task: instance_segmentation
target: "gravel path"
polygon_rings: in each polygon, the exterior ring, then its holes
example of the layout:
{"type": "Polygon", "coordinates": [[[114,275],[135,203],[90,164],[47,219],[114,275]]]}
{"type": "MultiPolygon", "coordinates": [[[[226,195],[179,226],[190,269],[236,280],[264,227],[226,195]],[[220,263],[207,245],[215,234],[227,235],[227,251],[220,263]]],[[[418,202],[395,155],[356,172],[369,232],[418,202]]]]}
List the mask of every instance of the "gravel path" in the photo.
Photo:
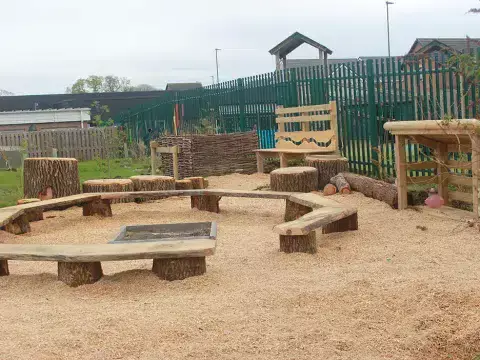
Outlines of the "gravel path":
{"type": "MultiPolygon", "coordinates": [[[[207,275],[174,282],[161,281],[150,272],[151,261],[106,262],[102,264],[106,276],[96,284],[71,288],[56,280],[56,263],[10,261],[10,276],[0,278],[0,359],[276,359],[472,359],[480,350],[480,233],[455,221],[442,221],[412,210],[401,212],[390,209],[387,205],[357,193],[347,196],[333,196],[337,200],[358,207],[360,231],[318,236],[319,250],[316,255],[297,254],[289,255],[278,252],[278,238],[272,231],[273,226],[282,221],[284,202],[277,200],[223,198],[220,203],[222,214],[214,214],[190,210],[188,198],[175,198],[140,204],[113,204],[114,217],[109,219],[81,217],[81,207],[45,214],[56,217],[32,224],[32,233],[20,236],[0,232],[0,242],[19,243],[104,243],[114,237],[121,225],[216,220],[218,224],[218,246],[216,255],[207,259],[207,275]],[[416,226],[426,226],[426,232],[416,226]]],[[[211,187],[237,189],[253,189],[268,183],[268,175],[231,175],[209,178],[211,187]]]]}

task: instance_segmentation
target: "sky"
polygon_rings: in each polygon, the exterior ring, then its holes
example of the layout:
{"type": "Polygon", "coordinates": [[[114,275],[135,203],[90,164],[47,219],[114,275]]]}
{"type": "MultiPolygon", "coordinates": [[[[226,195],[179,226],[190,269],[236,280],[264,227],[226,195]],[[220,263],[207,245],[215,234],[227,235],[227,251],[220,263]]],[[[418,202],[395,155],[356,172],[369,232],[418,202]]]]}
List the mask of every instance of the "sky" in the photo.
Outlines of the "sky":
{"type": "MultiPolygon", "coordinates": [[[[63,93],[76,79],[90,75],[114,75],[130,78],[133,84],[149,84],[163,90],[168,82],[201,82],[205,85],[212,83],[212,76],[216,75],[215,48],[219,48],[219,77],[222,82],[275,70],[275,61],[268,51],[296,30],[331,49],[333,53],[332,58],[346,58],[387,55],[386,9],[384,0],[243,0],[239,1],[223,0],[138,0],[130,1],[108,0],[0,0],[0,88],[17,94],[63,93]]],[[[467,10],[480,5],[479,0],[397,0],[390,7],[391,55],[405,55],[417,37],[480,37],[480,15],[466,14],[467,10]]],[[[292,53],[288,58],[317,58],[317,50],[304,45],[292,53]]]]}

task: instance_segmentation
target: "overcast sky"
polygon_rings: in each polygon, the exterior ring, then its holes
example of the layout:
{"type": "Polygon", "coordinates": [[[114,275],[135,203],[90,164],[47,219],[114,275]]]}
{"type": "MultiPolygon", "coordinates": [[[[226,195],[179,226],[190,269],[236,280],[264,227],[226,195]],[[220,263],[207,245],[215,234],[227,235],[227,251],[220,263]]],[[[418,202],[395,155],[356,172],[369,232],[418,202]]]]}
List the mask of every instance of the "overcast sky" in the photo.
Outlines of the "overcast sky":
{"type": "MultiPolygon", "coordinates": [[[[219,57],[221,81],[274,71],[274,60],[267,51],[295,31],[299,31],[333,50],[333,58],[387,55],[387,47],[385,1],[381,0],[202,0],[129,0],[0,0],[0,88],[19,94],[61,93],[78,78],[92,74],[103,75],[113,74],[130,78],[133,84],[148,83],[163,90],[167,82],[199,81],[209,85],[215,72],[215,47],[222,48],[219,57]]],[[[479,0],[398,0],[391,7],[391,29],[392,55],[404,55],[417,37],[480,37],[480,15],[465,15],[467,10],[480,4],[479,0]]],[[[290,58],[316,58],[317,52],[304,45],[291,54],[290,58]]]]}

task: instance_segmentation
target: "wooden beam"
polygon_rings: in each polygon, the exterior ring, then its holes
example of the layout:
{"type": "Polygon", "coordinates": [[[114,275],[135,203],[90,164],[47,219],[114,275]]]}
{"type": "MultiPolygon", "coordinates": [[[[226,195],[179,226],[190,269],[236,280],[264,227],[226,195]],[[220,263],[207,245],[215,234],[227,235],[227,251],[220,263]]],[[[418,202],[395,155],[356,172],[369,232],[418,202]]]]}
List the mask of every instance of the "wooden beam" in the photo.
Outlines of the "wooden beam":
{"type": "Polygon", "coordinates": [[[323,114],[325,115],[307,115],[288,117],[277,117],[276,119],[276,123],[279,124],[284,123],[282,124],[289,123],[305,123],[319,121],[330,121],[332,117],[328,114],[323,114]]]}
{"type": "MultiPolygon", "coordinates": [[[[449,168],[462,169],[468,170],[472,168],[472,162],[465,162],[453,160],[448,160],[447,159],[446,164],[449,168]]],[[[473,157],[473,154],[472,155],[473,157]]]]}
{"type": "Polygon", "coordinates": [[[75,262],[87,262],[131,260],[161,258],[192,257],[207,256],[215,254],[216,240],[207,239],[195,240],[178,239],[178,240],[155,242],[132,243],[126,244],[97,244],[63,245],[18,244],[2,244],[0,247],[0,260],[46,261],[75,262]]]}
{"type": "Polygon", "coordinates": [[[436,175],[431,175],[433,176],[423,176],[411,177],[407,177],[407,184],[423,185],[436,184],[437,184],[438,179],[436,175]]]}
{"type": "Polygon", "coordinates": [[[417,170],[430,169],[437,168],[437,162],[433,161],[423,161],[425,162],[409,163],[406,166],[407,170],[417,170]]]}
{"type": "Polygon", "coordinates": [[[324,104],[320,105],[316,105],[306,106],[297,107],[281,108],[277,108],[275,112],[278,115],[297,113],[313,112],[326,111],[330,111],[331,109],[330,104],[324,104]]]}
{"type": "Polygon", "coordinates": [[[466,186],[471,187],[472,185],[472,177],[460,176],[452,174],[449,174],[448,177],[448,183],[455,185],[466,186]]]}
{"type": "Polygon", "coordinates": [[[447,145],[445,144],[439,143],[435,150],[435,155],[437,162],[437,185],[438,193],[444,200],[446,204],[448,201],[448,183],[449,173],[448,169],[445,165],[448,159],[447,145]]]}
{"type": "Polygon", "coordinates": [[[478,182],[480,174],[479,173],[480,163],[479,165],[480,159],[480,137],[476,134],[472,139],[472,156],[471,160],[472,176],[472,192],[473,194],[472,199],[473,211],[476,218],[480,217],[479,216],[479,201],[478,182]]]}
{"type": "Polygon", "coordinates": [[[420,144],[428,147],[432,149],[436,149],[439,143],[439,142],[425,137],[420,135],[411,135],[408,137],[418,144],[420,144]]]}
{"type": "MultiPolygon", "coordinates": [[[[472,204],[473,197],[472,193],[468,193],[457,191],[451,191],[448,193],[448,197],[450,201],[454,201],[455,200],[464,202],[472,204]]],[[[477,197],[478,199],[478,194],[477,197]]]]}

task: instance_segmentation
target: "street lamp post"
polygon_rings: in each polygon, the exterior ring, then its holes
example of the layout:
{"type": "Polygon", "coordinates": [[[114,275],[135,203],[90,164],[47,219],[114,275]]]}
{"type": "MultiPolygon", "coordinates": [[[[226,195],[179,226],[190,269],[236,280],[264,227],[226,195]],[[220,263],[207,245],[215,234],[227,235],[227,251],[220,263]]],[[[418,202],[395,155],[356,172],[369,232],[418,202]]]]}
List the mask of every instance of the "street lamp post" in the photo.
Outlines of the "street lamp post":
{"type": "Polygon", "coordinates": [[[219,73],[218,56],[218,52],[222,49],[216,48],[215,47],[216,63],[216,69],[217,81],[217,85],[219,82],[219,73]]]}
{"type": "Polygon", "coordinates": [[[387,22],[387,28],[388,46],[388,55],[389,59],[391,57],[390,42],[390,32],[389,15],[389,5],[393,5],[394,3],[395,2],[387,1],[386,0],[386,4],[387,22]]]}

